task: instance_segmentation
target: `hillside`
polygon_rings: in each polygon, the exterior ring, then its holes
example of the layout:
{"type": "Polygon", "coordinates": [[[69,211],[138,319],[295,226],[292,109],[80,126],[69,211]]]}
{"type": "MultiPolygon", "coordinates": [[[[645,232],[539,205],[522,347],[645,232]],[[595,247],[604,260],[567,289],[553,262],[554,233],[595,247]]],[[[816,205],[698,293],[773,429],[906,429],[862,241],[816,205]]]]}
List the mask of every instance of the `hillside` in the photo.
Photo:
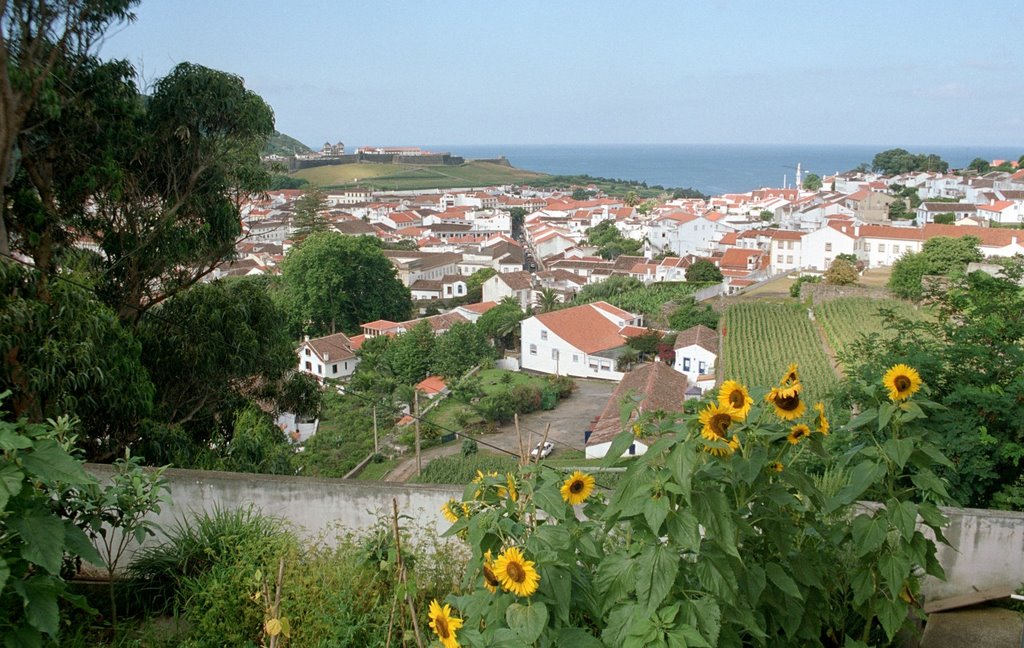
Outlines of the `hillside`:
{"type": "Polygon", "coordinates": [[[285,134],[279,132],[275,130],[264,148],[263,155],[292,155],[298,153],[309,153],[313,151],[301,142],[285,134]]]}
{"type": "Polygon", "coordinates": [[[483,186],[527,183],[547,175],[490,162],[470,161],[460,165],[454,166],[364,163],[326,166],[304,169],[293,174],[297,178],[301,178],[325,188],[337,188],[355,184],[381,190],[407,190],[483,186]]]}

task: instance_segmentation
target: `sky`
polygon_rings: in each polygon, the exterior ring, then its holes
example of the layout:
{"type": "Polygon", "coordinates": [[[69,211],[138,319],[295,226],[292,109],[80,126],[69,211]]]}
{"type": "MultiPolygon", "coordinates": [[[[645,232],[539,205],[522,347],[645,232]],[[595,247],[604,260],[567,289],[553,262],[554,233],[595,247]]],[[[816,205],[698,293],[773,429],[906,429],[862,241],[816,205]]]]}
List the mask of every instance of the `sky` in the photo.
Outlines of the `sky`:
{"type": "Polygon", "coordinates": [[[143,86],[151,83],[185,61],[237,74],[274,109],[278,129],[317,149],[325,140],[342,141],[350,148],[363,145],[496,144],[815,144],[1024,145],[1024,58],[1019,56],[1024,17],[1017,2],[970,3],[959,1],[780,2],[559,0],[503,2],[431,0],[425,1],[141,0],[135,22],[112,30],[99,53],[104,58],[124,58],[135,65],[143,86]]]}

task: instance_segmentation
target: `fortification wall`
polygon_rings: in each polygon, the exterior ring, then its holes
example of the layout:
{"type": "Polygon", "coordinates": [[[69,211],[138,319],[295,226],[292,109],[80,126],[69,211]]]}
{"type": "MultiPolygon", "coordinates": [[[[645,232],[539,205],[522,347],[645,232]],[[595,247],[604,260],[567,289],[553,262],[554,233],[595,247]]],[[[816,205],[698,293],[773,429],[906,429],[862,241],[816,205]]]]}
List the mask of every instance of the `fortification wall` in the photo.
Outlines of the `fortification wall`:
{"type": "Polygon", "coordinates": [[[809,297],[814,305],[844,297],[864,297],[874,299],[881,299],[892,298],[892,294],[886,288],[876,288],[861,286],[846,286],[830,285],[822,283],[815,284],[811,283],[803,283],[801,287],[801,300],[809,297]]]}

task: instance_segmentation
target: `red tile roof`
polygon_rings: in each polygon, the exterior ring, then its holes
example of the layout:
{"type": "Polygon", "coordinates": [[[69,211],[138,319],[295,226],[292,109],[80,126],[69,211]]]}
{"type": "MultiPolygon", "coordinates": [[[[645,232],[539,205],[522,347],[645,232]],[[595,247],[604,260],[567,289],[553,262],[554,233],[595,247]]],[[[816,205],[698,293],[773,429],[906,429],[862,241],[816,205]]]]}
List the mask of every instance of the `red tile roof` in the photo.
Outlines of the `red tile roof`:
{"type": "MultiPolygon", "coordinates": [[[[535,316],[539,321],[556,335],[583,352],[589,354],[617,348],[624,345],[625,341],[620,332],[620,327],[599,312],[597,304],[601,304],[603,309],[609,305],[599,302],[542,314],[535,316]]],[[[629,319],[633,319],[632,315],[626,313],[629,319]]]]}
{"type": "Polygon", "coordinates": [[[997,228],[938,224],[928,224],[922,229],[925,239],[940,237],[959,238],[967,236],[973,236],[979,238],[983,246],[990,247],[1002,247],[1010,245],[1016,240],[1017,244],[1024,245],[1024,230],[1020,229],[997,228]]]}
{"type": "Polygon", "coordinates": [[[638,368],[626,373],[609,398],[605,408],[595,422],[587,446],[609,442],[622,431],[621,414],[621,405],[626,399],[640,397],[636,407],[641,412],[681,412],[688,383],[686,376],[676,371],[664,363],[656,362],[638,368]]]}
{"type": "Polygon", "coordinates": [[[676,349],[681,349],[690,346],[696,345],[709,351],[717,355],[719,339],[718,332],[704,325],[698,325],[680,332],[677,337],[674,347],[676,349]]]}

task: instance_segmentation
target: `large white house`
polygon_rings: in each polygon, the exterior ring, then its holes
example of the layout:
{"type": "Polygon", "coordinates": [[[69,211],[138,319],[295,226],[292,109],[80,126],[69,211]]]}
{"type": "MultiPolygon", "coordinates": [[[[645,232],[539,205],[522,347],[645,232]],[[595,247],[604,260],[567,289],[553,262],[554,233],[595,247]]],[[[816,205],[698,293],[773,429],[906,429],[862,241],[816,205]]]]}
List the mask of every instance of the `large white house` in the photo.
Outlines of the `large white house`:
{"type": "Polygon", "coordinates": [[[690,382],[704,389],[713,387],[715,382],[714,377],[719,347],[719,337],[718,332],[703,325],[698,325],[680,332],[677,337],[675,345],[675,359],[673,367],[676,371],[686,376],[690,382]]]}
{"type": "Polygon", "coordinates": [[[808,233],[804,234],[801,247],[802,267],[809,270],[825,271],[830,267],[833,260],[840,254],[854,254],[856,243],[856,230],[854,225],[841,221],[831,221],[823,227],[808,233]]]}
{"type": "Polygon", "coordinates": [[[736,229],[723,221],[718,214],[710,218],[706,215],[697,215],[681,211],[672,211],[657,218],[649,224],[647,236],[651,252],[655,255],[662,253],[670,253],[676,256],[697,255],[708,255],[714,243],[726,233],[736,229]]]}
{"type": "Polygon", "coordinates": [[[352,341],[342,332],[328,336],[312,339],[307,336],[298,350],[298,371],[314,376],[321,382],[326,379],[336,379],[345,378],[352,375],[359,360],[355,354],[352,341]]]}
{"type": "Polygon", "coordinates": [[[626,339],[623,328],[642,326],[642,316],[630,313],[604,302],[597,302],[542,314],[525,319],[521,324],[521,365],[523,369],[549,374],[602,378],[616,381],[622,379],[623,373],[616,370],[617,360],[625,349],[626,339]]]}

